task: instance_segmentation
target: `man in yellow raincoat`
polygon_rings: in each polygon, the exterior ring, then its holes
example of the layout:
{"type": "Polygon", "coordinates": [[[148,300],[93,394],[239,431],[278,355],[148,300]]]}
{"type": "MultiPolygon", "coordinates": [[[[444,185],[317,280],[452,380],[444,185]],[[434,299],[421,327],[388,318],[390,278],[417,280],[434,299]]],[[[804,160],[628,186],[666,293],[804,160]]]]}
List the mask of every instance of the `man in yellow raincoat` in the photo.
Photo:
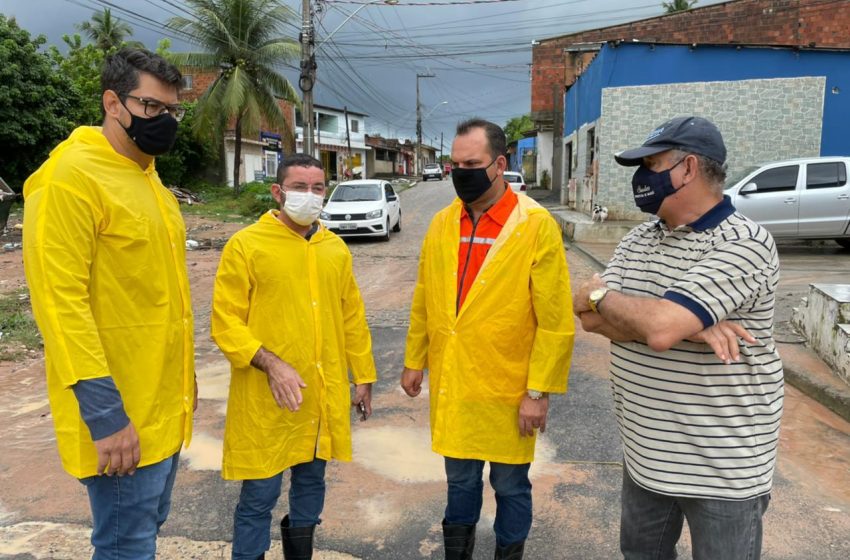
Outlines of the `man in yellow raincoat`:
{"type": "Polygon", "coordinates": [[[401,384],[410,397],[420,394],[424,368],[430,368],[430,419],[433,450],[444,456],[449,495],[443,525],[446,559],[471,559],[482,501],[484,461],[490,461],[490,481],[496,493],[497,511],[494,526],[497,539],[496,559],[520,559],[532,520],[531,484],[527,475],[535,452],[535,430],[545,431],[549,393],[565,393],[574,337],[569,278],[560,230],[548,212],[523,194],[515,194],[501,177],[506,167],[504,131],[493,123],[473,118],[458,125],[452,148],[452,181],[458,198],[434,217],[423,243],[413,301],[401,384]]]}
{"type": "Polygon", "coordinates": [[[259,221],[234,235],[224,248],[215,282],[211,335],[232,364],[224,443],[223,478],[244,481],[234,518],[233,559],[261,559],[270,544],[271,513],[280,494],[283,470],[291,469],[289,513],[280,523],[286,559],[311,558],[313,534],[323,508],[325,492],[325,466],[328,459],[351,460],[350,404],[360,407],[363,420],[371,414],[371,387],[377,378],[363,303],[352,272],[352,258],[344,242],[317,222],[325,194],[324,173],[320,162],[309,155],[297,154],[282,160],[272,194],[281,207],[262,216],[259,221]],[[350,398],[349,369],[355,384],[355,396],[350,398]]]}
{"type": "Polygon", "coordinates": [[[80,127],[54,149],[49,158],[25,183],[24,263],[34,314],[44,339],[48,391],[62,466],[87,487],[92,511],[94,559],[154,558],[157,532],[168,514],[180,449],[191,437],[194,395],[193,322],[185,257],[185,226],[175,198],[163,186],[154,167],[154,158],[172,148],[183,109],[177,104],[181,73],[158,55],[141,49],[124,49],[107,57],[102,74],[103,127],[80,127]]]}

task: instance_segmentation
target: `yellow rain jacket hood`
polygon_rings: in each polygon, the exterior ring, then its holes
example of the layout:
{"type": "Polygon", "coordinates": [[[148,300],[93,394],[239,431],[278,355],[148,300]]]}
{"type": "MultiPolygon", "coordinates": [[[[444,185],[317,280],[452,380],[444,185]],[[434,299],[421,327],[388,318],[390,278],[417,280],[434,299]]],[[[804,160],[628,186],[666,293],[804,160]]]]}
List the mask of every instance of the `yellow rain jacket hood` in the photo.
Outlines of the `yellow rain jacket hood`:
{"type": "Polygon", "coordinates": [[[194,383],[193,319],[185,259],[185,227],[176,199],[164,188],[152,164],[145,170],[113,149],[98,127],[79,127],[51,152],[49,159],[24,183],[24,265],[35,317],[44,339],[48,391],[62,464],[71,475],[80,478],[96,475],[97,454],[71,386],[82,380],[111,376],[120,392],[126,412],[139,434],[142,466],[156,463],[174,454],[191,438],[194,383]]]}
{"type": "Polygon", "coordinates": [[[405,366],[414,369],[429,367],[430,415],[433,451],[448,457],[521,464],[533,461],[535,437],[520,437],[518,422],[519,406],[528,389],[552,393],[566,392],[574,335],[569,277],[560,230],[548,212],[527,196],[519,195],[519,200],[490,251],[458,314],[456,310],[458,256],[462,202],[457,199],[435,216],[423,242],[407,340],[405,366]]]}
{"type": "Polygon", "coordinates": [[[271,477],[296,464],[322,459],[351,460],[350,395],[349,369],[355,384],[372,383],[377,379],[364,307],[352,270],[352,256],[342,240],[321,226],[309,241],[278,220],[276,211],[270,211],[254,224],[235,234],[224,248],[216,278],[213,298],[212,337],[232,364],[225,433],[222,476],[226,479],[257,479],[271,477]],[[294,367],[308,386],[302,390],[303,401],[298,411],[292,412],[276,405],[265,373],[249,365],[261,345],[294,367]]]}

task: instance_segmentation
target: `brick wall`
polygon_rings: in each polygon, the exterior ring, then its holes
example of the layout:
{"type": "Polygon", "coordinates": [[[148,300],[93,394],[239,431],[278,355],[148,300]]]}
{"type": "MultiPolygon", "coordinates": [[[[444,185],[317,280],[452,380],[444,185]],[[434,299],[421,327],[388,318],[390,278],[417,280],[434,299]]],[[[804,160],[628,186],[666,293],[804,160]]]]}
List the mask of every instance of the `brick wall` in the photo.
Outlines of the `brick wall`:
{"type": "MultiPolygon", "coordinates": [[[[294,106],[286,101],[278,100],[280,106],[287,124],[287,130],[279,130],[270,126],[264,121],[261,125],[261,129],[266,131],[280,134],[282,138],[282,146],[284,153],[294,153],[296,146],[295,135],[294,110],[294,106]]],[[[180,96],[181,101],[196,101],[209,87],[216,79],[218,73],[212,72],[206,72],[188,68],[184,68],[180,70],[186,75],[191,75],[193,84],[191,89],[181,91],[180,96]]],[[[232,131],[234,123],[232,119],[228,129],[232,131]]]]}
{"type": "Polygon", "coordinates": [[[555,105],[554,86],[560,84],[564,87],[573,81],[572,60],[563,53],[563,47],[580,43],[638,39],[645,42],[694,43],[725,43],[793,45],[850,48],[850,2],[833,0],[737,0],[682,12],[599,29],[590,30],[542,41],[533,48],[532,87],[531,112],[535,120],[546,122],[551,119],[555,105]]]}

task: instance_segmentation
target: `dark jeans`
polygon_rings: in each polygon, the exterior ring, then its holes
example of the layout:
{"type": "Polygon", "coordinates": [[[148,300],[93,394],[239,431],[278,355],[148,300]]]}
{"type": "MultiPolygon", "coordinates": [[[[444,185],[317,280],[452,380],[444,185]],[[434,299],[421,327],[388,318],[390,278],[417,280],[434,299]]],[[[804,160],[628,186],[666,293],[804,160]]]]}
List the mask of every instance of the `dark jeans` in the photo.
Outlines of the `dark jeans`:
{"type": "MultiPolygon", "coordinates": [[[[283,472],[269,478],[243,481],[239,500],[234,515],[234,529],[232,553],[232,559],[255,559],[264,553],[269,549],[272,512],[280,495],[283,472]]],[[[289,497],[289,507],[290,527],[307,527],[319,524],[325,496],[325,473],[326,461],[319,459],[296,465],[290,468],[291,478],[289,497]]]]}
{"type": "Polygon", "coordinates": [[[154,560],[158,530],[167,518],[171,503],[171,496],[179,461],[179,453],[158,463],[139,468],[133,475],[115,476],[95,476],[79,479],[88,492],[93,518],[92,544],[95,548],[93,560],[154,560]]]}
{"type": "Polygon", "coordinates": [[[676,558],[676,546],[686,517],[690,529],[694,560],[757,560],[761,556],[762,534],[762,517],[768,506],[770,497],[766,495],[742,501],[723,500],[703,498],[687,498],[663,495],[642,488],[633,481],[624,466],[623,475],[620,545],[625,560],[668,560],[676,558]]]}
{"type": "MultiPolygon", "coordinates": [[[[496,494],[497,509],[494,528],[499,546],[506,546],[526,539],[532,523],[532,486],[528,477],[530,463],[517,465],[490,462],[490,482],[496,494]]],[[[484,461],[476,460],[456,459],[445,457],[445,467],[448,484],[448,496],[444,519],[450,524],[476,525],[479,520],[483,499],[483,473],[484,461]]]]}

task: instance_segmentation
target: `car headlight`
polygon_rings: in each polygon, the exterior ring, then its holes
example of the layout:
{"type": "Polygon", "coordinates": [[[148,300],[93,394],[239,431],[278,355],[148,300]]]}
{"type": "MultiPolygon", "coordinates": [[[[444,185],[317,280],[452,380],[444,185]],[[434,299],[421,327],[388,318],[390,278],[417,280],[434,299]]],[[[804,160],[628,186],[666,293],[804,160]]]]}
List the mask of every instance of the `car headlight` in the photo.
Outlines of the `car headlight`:
{"type": "Polygon", "coordinates": [[[321,220],[330,220],[330,214],[324,211],[322,211],[319,216],[321,220]]]}
{"type": "Polygon", "coordinates": [[[368,219],[374,219],[379,218],[383,215],[383,211],[382,209],[378,209],[378,210],[371,211],[365,214],[365,218],[368,219]]]}

